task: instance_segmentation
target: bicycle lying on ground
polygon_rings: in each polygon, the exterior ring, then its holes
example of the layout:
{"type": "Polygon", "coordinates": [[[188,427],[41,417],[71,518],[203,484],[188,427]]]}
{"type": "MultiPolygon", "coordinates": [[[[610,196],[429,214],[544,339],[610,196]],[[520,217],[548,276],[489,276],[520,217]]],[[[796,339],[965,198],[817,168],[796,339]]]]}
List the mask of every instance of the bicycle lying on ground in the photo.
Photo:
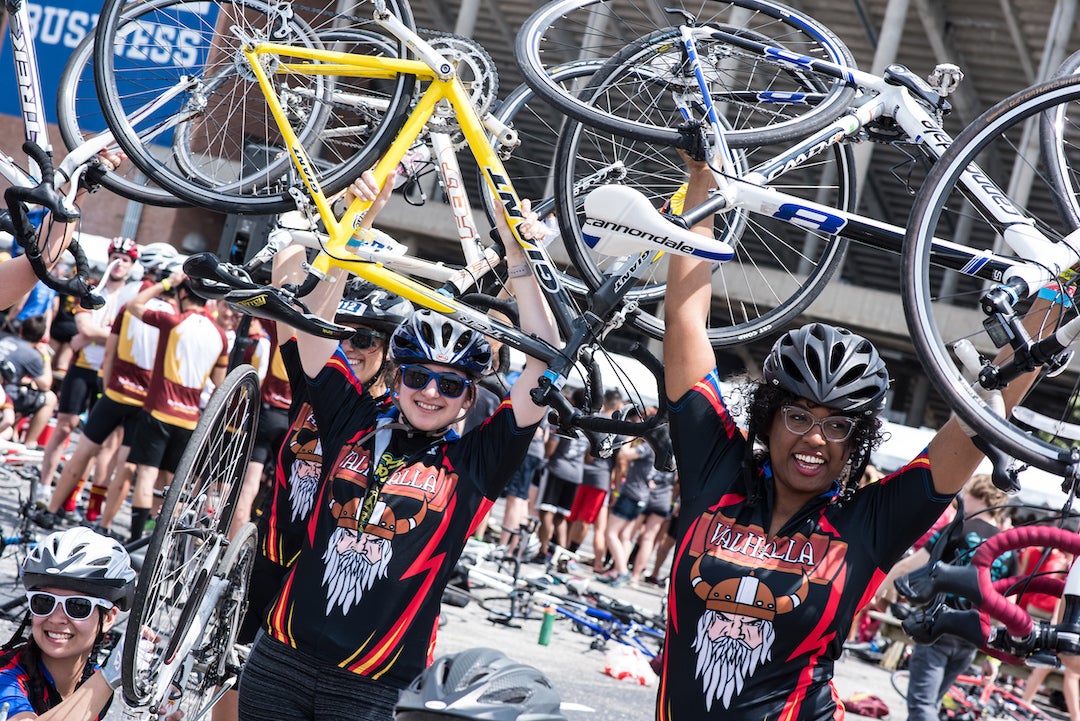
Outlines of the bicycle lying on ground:
{"type": "MultiPolygon", "coordinates": [[[[939,710],[939,718],[943,721],[976,721],[980,719],[1011,719],[1015,721],[1049,721],[1053,717],[1035,706],[1024,701],[1022,697],[1007,686],[999,684],[994,680],[976,676],[961,674],[947,692],[939,710]]],[[[905,670],[895,670],[891,676],[892,686],[902,698],[907,698],[909,672],[905,670]]]]}

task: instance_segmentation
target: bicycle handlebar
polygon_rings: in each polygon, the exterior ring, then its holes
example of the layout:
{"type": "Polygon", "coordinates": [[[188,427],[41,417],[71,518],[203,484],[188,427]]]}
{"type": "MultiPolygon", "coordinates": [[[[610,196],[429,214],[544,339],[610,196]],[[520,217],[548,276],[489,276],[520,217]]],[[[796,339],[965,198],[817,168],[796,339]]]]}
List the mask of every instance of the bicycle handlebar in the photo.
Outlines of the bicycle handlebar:
{"type": "Polygon", "coordinates": [[[968,566],[958,567],[935,563],[897,579],[897,591],[918,603],[924,603],[940,594],[951,593],[970,601],[976,607],[965,611],[948,608],[941,602],[904,620],[903,629],[919,642],[928,643],[945,634],[956,635],[1007,661],[1018,663],[1024,658],[1042,652],[1080,654],[1080,565],[1074,563],[1065,580],[1044,577],[1024,578],[1014,577],[991,581],[990,568],[996,558],[1008,551],[1031,546],[1056,548],[1071,554],[1080,553],[1080,535],[1062,528],[1043,526],[1029,526],[1009,529],[990,538],[980,545],[968,566]],[[1025,591],[1064,595],[1066,603],[1062,621],[1057,624],[1033,620],[1028,612],[1005,597],[1020,587],[1025,591]],[[998,621],[1003,627],[995,629],[990,620],[998,621]]]}
{"type": "Polygon", "coordinates": [[[32,187],[10,186],[4,193],[5,202],[8,207],[8,229],[23,248],[35,274],[44,284],[60,293],[80,298],[80,304],[85,308],[100,308],[105,300],[95,293],[86,281],[89,276],[89,263],[83,250],[76,240],[72,239],[67,249],[75,261],[75,276],[69,279],[61,279],[51,274],[38,241],[38,231],[29,220],[26,205],[37,205],[47,209],[60,223],[69,223],[81,217],[78,210],[67,206],[63,196],[54,188],[55,177],[51,154],[33,142],[27,141],[23,144],[23,149],[39,166],[42,177],[39,183],[32,187]]]}

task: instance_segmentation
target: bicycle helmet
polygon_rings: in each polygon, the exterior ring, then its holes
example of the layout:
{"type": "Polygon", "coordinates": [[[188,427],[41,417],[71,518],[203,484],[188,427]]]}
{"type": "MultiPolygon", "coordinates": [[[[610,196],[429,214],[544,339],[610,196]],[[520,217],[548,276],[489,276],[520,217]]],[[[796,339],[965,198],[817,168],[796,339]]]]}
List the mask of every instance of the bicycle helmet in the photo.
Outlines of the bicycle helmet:
{"type": "Polygon", "coordinates": [[[126,255],[133,261],[139,260],[139,250],[134,240],[130,238],[122,236],[118,236],[113,238],[109,245],[108,250],[109,255],[116,254],[122,254],[126,255]]]}
{"type": "Polygon", "coordinates": [[[356,323],[387,332],[392,332],[406,320],[413,313],[413,307],[410,302],[370,283],[361,279],[353,278],[347,282],[342,299],[338,305],[335,322],[340,323],[356,323]]]}
{"type": "Polygon", "coordinates": [[[23,565],[23,585],[28,590],[49,587],[73,591],[109,600],[122,610],[129,609],[134,595],[136,572],[132,567],[128,553],[119,542],[84,527],[75,527],[65,531],[52,533],[30,551],[23,565]]]}
{"type": "Polygon", "coordinates": [[[481,334],[455,321],[426,309],[417,311],[392,334],[390,346],[390,357],[397,363],[437,363],[451,366],[475,378],[488,374],[492,368],[493,355],[490,344],[481,334]]]}
{"type": "Polygon", "coordinates": [[[777,340],[763,364],[765,382],[785,389],[816,404],[851,414],[875,414],[883,409],[889,378],[884,362],[870,341],[844,328],[818,323],[812,323],[786,333],[777,340]]]}
{"type": "Polygon", "coordinates": [[[427,719],[458,718],[497,721],[565,721],[565,716],[560,713],[560,697],[544,674],[533,667],[513,661],[500,651],[489,648],[474,648],[439,658],[416,678],[401,694],[395,708],[395,721],[422,721],[427,719]]]}
{"type": "Polygon", "coordinates": [[[176,268],[182,261],[180,254],[174,246],[164,242],[155,242],[145,246],[140,253],[139,262],[147,271],[170,272],[176,268]]]}

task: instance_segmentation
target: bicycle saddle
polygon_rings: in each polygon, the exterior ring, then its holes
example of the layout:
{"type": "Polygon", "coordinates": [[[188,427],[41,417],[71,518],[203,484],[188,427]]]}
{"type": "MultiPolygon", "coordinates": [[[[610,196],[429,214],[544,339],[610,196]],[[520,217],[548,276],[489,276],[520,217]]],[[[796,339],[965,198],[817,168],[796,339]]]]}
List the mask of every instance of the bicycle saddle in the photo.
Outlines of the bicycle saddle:
{"type": "Polygon", "coordinates": [[[255,286],[254,288],[233,290],[224,295],[224,300],[240,312],[260,318],[279,321],[314,336],[337,340],[342,340],[353,335],[355,330],[347,326],[339,325],[297,308],[284,297],[282,291],[276,288],[255,286]]]}
{"type": "Polygon", "coordinates": [[[193,287],[200,296],[209,299],[223,299],[231,290],[244,289],[256,289],[261,287],[252,281],[249,275],[242,268],[229,264],[223,264],[213,253],[205,252],[190,256],[183,264],[183,270],[193,282],[193,287]]]}
{"type": "Polygon", "coordinates": [[[630,187],[619,185],[603,185],[590,192],[584,202],[586,217],[582,230],[585,242],[597,252],[617,256],[643,251],[668,251],[705,260],[722,262],[731,260],[734,254],[730,244],[693,232],[658,212],[644,194],[630,187]]]}

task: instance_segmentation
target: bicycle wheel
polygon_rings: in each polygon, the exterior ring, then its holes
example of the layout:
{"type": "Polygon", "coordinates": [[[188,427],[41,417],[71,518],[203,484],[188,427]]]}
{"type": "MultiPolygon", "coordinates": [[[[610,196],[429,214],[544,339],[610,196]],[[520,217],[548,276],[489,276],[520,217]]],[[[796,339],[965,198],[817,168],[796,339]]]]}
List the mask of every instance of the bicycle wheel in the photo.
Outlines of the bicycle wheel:
{"type": "MultiPolygon", "coordinates": [[[[776,331],[806,308],[824,288],[843,259],[848,241],[834,235],[738,209],[716,217],[716,236],[735,248],[735,258],[713,268],[713,309],[708,321],[710,341],[714,347],[745,343],[748,338],[776,331]]],[[[571,120],[564,126],[556,154],[557,214],[569,255],[590,287],[596,289],[624,260],[595,252],[583,237],[583,196],[573,190],[579,179],[619,169],[621,176],[616,182],[636,188],[650,198],[657,209],[664,209],[686,180],[685,165],[674,148],[630,139],[571,120]]],[[[769,184],[802,198],[853,212],[856,204],[854,159],[851,147],[841,142],[810,161],[771,180],[769,184]]],[[[662,340],[664,331],[659,305],[663,298],[667,268],[666,256],[650,264],[636,280],[640,310],[630,322],[649,336],[662,340]]],[[[639,74],[636,61],[625,64],[618,58],[593,76],[587,96],[595,105],[607,102],[609,88],[624,84],[626,76],[637,76],[640,86],[648,86],[650,78],[639,74]]],[[[735,150],[732,154],[741,173],[786,149],[777,145],[735,150]]],[[[679,54],[666,32],[630,47],[629,56],[679,54]]],[[[739,116],[721,120],[735,131],[739,116]]]]}
{"type": "Polygon", "coordinates": [[[489,597],[479,601],[480,607],[488,612],[490,620],[500,623],[504,623],[519,620],[536,620],[542,618],[544,610],[534,602],[531,591],[517,591],[505,596],[489,597]]]}
{"type": "MultiPolygon", "coordinates": [[[[1066,365],[1044,374],[1010,418],[1000,417],[980,399],[976,383],[964,377],[962,364],[952,349],[955,342],[967,338],[984,357],[995,357],[996,347],[983,325],[987,317],[979,307],[987,286],[984,278],[974,277],[985,264],[978,251],[1002,246],[998,240],[1023,227],[1025,236],[1038,231],[1051,240],[1064,240],[1070,228],[1054,210],[1050,199],[1056,191],[1038,152],[1023,145],[1025,124],[1038,122],[1041,113],[1059,113],[1073,127],[1080,98],[1080,75],[1036,85],[994,106],[963,131],[931,171],[917,197],[908,227],[902,262],[902,294],[907,322],[916,351],[932,384],[950,406],[991,445],[1020,460],[1059,475],[1064,475],[1072,447],[1076,445],[1075,416],[1080,389],[1076,371],[1066,365]],[[1021,198],[1010,199],[1022,215],[1004,225],[973,209],[963,196],[960,179],[974,162],[981,172],[973,177],[985,188],[992,179],[1002,189],[1018,174],[1030,178],[1030,190],[1021,198]],[[946,253],[933,253],[934,238],[950,238],[976,254],[971,258],[952,262],[946,253]]],[[[1069,144],[1065,149],[1071,173],[1080,161],[1080,149],[1069,144]]],[[[1042,257],[1038,266],[1028,263],[1027,268],[1052,268],[1057,262],[1042,257]]],[[[1037,319],[1048,325],[1058,321],[1057,312],[1037,319]]],[[[1075,305],[1063,313],[1064,322],[1076,316],[1075,305]]],[[[1016,312],[1025,316],[1032,304],[1019,304],[1016,312]]],[[[1070,296],[1076,279],[1062,282],[1070,296]]],[[[1002,354],[1000,363],[1012,360],[1012,352],[1002,354]]],[[[1009,258],[1012,251],[1006,247],[998,252],[1009,258]]],[[[1068,253],[1070,240],[1058,247],[1068,253]]],[[[1072,137],[1078,128],[1071,127],[1065,137],[1072,137]]]]}
{"type": "MultiPolygon", "coordinates": [[[[1054,191],[1051,196],[1068,230],[1080,230],[1080,188],[1076,184],[1076,178],[1070,176],[1070,165],[1067,149],[1078,146],[1080,138],[1073,135],[1065,137],[1065,133],[1075,127],[1065,122],[1063,115],[1064,107],[1060,106],[1055,112],[1045,112],[1040,116],[1039,133],[1040,148],[1050,187],[1054,191]]],[[[1080,72],[1080,51],[1070,54],[1055,71],[1053,79],[1072,76],[1080,72]]]]}
{"type": "MultiPolygon", "coordinates": [[[[302,184],[264,97],[240,50],[243,43],[270,40],[300,47],[382,55],[389,46],[398,56],[405,51],[400,41],[389,37],[372,21],[372,2],[355,3],[350,14],[339,13],[337,4],[307,4],[302,8],[259,0],[108,0],[102,10],[95,42],[95,82],[107,123],[136,166],[162,187],[195,204],[224,212],[266,214],[295,207],[288,190],[302,184]],[[137,110],[179,88],[184,91],[138,121],[132,119],[137,110]],[[360,31],[356,36],[327,36],[331,32],[360,31]]],[[[404,76],[383,80],[271,72],[270,83],[312,164],[310,172],[327,194],[341,189],[377,159],[396,134],[410,105],[414,77],[404,76]]],[[[412,16],[404,0],[387,0],[388,10],[411,28],[412,16]]],[[[268,68],[273,71],[296,59],[280,56],[268,68]]]]}
{"type": "Polygon", "coordinates": [[[207,712],[220,686],[229,679],[237,676],[239,670],[231,659],[234,655],[233,649],[242,618],[247,608],[247,590],[257,551],[257,529],[254,523],[245,523],[231,541],[218,566],[215,576],[227,582],[215,607],[199,645],[189,655],[190,663],[185,663],[182,677],[174,676],[174,685],[183,690],[179,708],[184,711],[184,718],[193,721],[207,712]]]}
{"type": "Polygon", "coordinates": [[[673,146],[680,140],[668,115],[640,114],[651,103],[670,104],[671,93],[697,92],[696,81],[684,73],[669,72],[686,66],[642,66],[642,71],[655,72],[665,80],[646,97],[630,84],[620,88],[628,103],[600,107],[583,101],[553,80],[550,71],[559,64],[582,58],[612,58],[631,43],[690,18],[695,20],[694,38],[714,41],[715,52],[699,51],[701,66],[716,104],[738,110],[744,121],[729,136],[731,147],[752,147],[805,136],[835,119],[848,105],[856,91],[844,81],[806,70],[793,71],[791,64],[782,65],[773,58],[797,56],[827,60],[849,68],[856,66],[850,52],[834,34],[811,17],[769,0],[666,2],[659,0],[558,0],[541,7],[523,25],[516,42],[516,56],[526,82],[552,104],[579,121],[628,137],[673,146]],[[768,50],[713,38],[714,30],[705,23],[721,23],[741,29],[736,33],[747,41],[768,46],[768,50]]]}
{"type": "Polygon", "coordinates": [[[128,628],[132,631],[125,635],[123,688],[128,704],[137,705],[160,701],[149,697],[157,686],[164,664],[173,660],[185,638],[215,569],[216,556],[227,532],[246,469],[257,426],[260,404],[258,377],[251,365],[241,365],[231,372],[215,392],[196,427],[160,509],[137,586],[128,628]],[[138,653],[141,633],[153,634],[155,653],[148,658],[138,653]]]}
{"type": "MultiPolygon", "coordinates": [[[[57,123],[62,139],[70,152],[89,138],[107,129],[96,93],[93,77],[93,34],[88,34],[77,46],[70,57],[60,77],[57,96],[57,123]]],[[[125,163],[115,171],[108,171],[100,182],[105,188],[130,200],[163,207],[182,207],[188,205],[185,201],[148,181],[133,163],[125,163]]]]}
{"type": "Polygon", "coordinates": [[[902,698],[906,700],[909,680],[909,671],[905,669],[900,669],[892,672],[890,679],[892,685],[894,689],[902,698]]]}

